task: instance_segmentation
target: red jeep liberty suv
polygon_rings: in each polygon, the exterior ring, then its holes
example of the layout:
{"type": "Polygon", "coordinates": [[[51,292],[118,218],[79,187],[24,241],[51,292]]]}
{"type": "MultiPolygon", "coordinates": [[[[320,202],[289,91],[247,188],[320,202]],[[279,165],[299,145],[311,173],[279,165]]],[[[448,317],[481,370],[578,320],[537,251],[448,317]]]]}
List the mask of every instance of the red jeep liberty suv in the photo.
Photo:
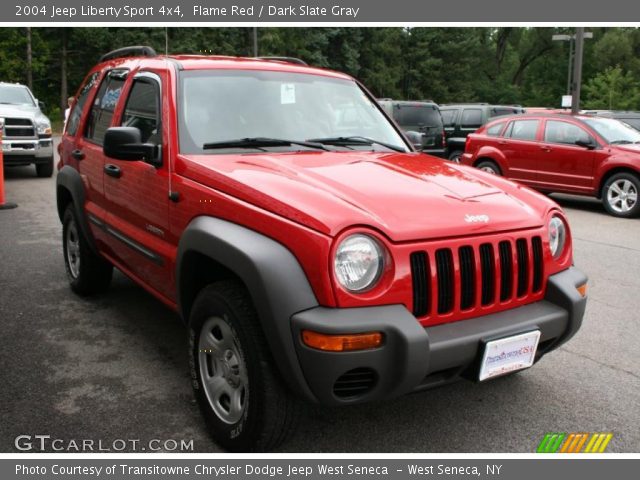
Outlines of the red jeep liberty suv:
{"type": "Polygon", "coordinates": [[[501,175],[541,191],[593,196],[601,199],[606,211],[612,215],[625,218],[640,216],[640,204],[638,196],[640,189],[640,132],[619,120],[595,116],[539,113],[505,117],[493,121],[467,137],[466,148],[461,160],[462,164],[477,167],[489,173],[501,175]]]}
{"type": "Polygon", "coordinates": [[[572,265],[571,237],[565,216],[556,204],[539,194],[501,178],[418,153],[363,86],[345,74],[309,67],[293,60],[204,56],[158,56],[149,47],[131,47],[107,54],[80,86],[60,147],[61,162],[57,180],[57,207],[63,226],[63,252],[71,288],[81,296],[107,289],[115,266],[180,315],[187,326],[193,389],[214,439],[230,451],[266,450],[277,446],[293,428],[301,399],[328,405],[343,405],[384,399],[465,378],[479,382],[526,368],[573,336],[580,327],[586,303],[586,276],[572,265]]]}

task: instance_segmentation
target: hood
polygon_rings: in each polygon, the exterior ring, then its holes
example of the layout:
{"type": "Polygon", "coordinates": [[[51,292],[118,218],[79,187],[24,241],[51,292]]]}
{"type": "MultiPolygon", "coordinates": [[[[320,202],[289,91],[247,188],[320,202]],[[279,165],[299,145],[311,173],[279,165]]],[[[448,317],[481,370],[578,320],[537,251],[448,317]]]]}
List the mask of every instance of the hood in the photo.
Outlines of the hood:
{"type": "Polygon", "coordinates": [[[4,104],[0,104],[0,116],[3,117],[31,118],[42,115],[41,114],[38,106],[32,105],[22,105],[4,104]]]}
{"type": "Polygon", "coordinates": [[[461,166],[419,153],[399,154],[364,152],[297,152],[293,153],[233,155],[187,155],[188,162],[178,162],[176,169],[179,174],[331,236],[355,225],[374,227],[393,241],[406,241],[485,233],[534,227],[542,225],[545,212],[555,204],[544,197],[504,179],[496,178],[472,168],[461,166]]]}
{"type": "Polygon", "coordinates": [[[618,150],[627,153],[640,154],[640,144],[623,144],[619,145],[609,145],[609,148],[614,150],[618,150]]]}

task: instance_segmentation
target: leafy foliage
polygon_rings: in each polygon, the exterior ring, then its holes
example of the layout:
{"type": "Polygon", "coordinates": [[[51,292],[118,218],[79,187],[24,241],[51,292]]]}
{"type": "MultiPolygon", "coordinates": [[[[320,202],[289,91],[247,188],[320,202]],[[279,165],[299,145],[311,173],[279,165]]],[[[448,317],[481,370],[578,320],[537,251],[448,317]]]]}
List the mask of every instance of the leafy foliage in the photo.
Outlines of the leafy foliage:
{"type": "MultiPolygon", "coordinates": [[[[566,94],[569,42],[553,42],[551,38],[554,33],[573,33],[572,29],[562,28],[467,27],[463,28],[367,28],[353,27],[301,28],[259,28],[258,33],[260,55],[296,56],[315,66],[340,70],[355,76],[377,96],[410,99],[432,99],[439,103],[477,101],[520,104],[528,106],[559,106],[561,95],[566,94]]],[[[59,115],[65,106],[65,93],[73,94],[101,54],[119,47],[136,44],[151,45],[159,52],[177,53],[249,56],[253,54],[253,29],[249,28],[65,27],[32,28],[32,63],[33,89],[36,96],[48,104],[50,116],[59,115]]],[[[583,103],[586,108],[617,108],[640,109],[640,83],[635,80],[640,74],[640,31],[634,28],[598,28],[591,29],[595,35],[585,43],[583,103]]],[[[0,80],[27,83],[26,28],[4,28],[0,41],[0,80]]]]}

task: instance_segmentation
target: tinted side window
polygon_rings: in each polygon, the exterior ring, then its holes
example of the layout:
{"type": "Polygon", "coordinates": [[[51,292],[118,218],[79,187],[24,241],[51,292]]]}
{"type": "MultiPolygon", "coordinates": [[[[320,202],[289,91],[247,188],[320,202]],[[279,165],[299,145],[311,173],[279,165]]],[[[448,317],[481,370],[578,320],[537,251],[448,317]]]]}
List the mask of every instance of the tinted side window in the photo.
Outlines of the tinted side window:
{"type": "Polygon", "coordinates": [[[535,140],[539,122],[538,120],[517,120],[513,122],[510,131],[510,137],[514,139],[523,140],[535,140]]]}
{"type": "Polygon", "coordinates": [[[154,80],[135,80],[128,98],[122,120],[122,126],[137,127],[141,132],[141,139],[143,143],[150,142],[156,144],[161,143],[160,119],[159,107],[160,103],[158,85],[154,80]]]}
{"type": "Polygon", "coordinates": [[[482,124],[482,109],[465,109],[462,114],[461,123],[462,128],[479,128],[482,124]]]}
{"type": "Polygon", "coordinates": [[[577,141],[589,142],[591,138],[587,132],[578,126],[567,122],[551,120],[547,120],[545,128],[545,134],[544,138],[546,142],[554,143],[575,145],[577,141]]]}
{"type": "Polygon", "coordinates": [[[96,83],[98,78],[98,72],[96,72],[90,76],[82,87],[79,93],[73,109],[69,115],[66,127],[66,133],[70,135],[75,135],[77,131],[84,107],[90,92],[96,83]]]}
{"type": "Polygon", "coordinates": [[[111,124],[112,117],[124,83],[124,79],[116,77],[106,76],[102,82],[94,100],[94,102],[90,112],[85,131],[85,137],[93,142],[101,145],[106,131],[111,124]]]}
{"type": "Polygon", "coordinates": [[[454,126],[456,121],[457,117],[458,110],[452,109],[448,110],[441,110],[442,119],[445,127],[450,127],[454,126]]]}
{"type": "Polygon", "coordinates": [[[489,136],[499,136],[506,122],[500,122],[494,125],[493,125],[486,130],[486,134],[489,136]]]}
{"type": "Polygon", "coordinates": [[[492,108],[489,113],[490,118],[491,117],[495,117],[499,116],[506,115],[516,114],[520,112],[520,110],[515,108],[492,108]]]}

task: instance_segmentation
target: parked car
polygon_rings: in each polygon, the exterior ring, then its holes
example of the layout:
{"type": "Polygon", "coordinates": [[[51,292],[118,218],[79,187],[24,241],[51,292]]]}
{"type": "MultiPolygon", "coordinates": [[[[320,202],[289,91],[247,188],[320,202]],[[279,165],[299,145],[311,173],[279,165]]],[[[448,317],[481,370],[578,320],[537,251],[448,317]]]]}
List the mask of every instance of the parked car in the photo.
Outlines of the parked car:
{"type": "Polygon", "coordinates": [[[502,105],[492,105],[484,103],[473,103],[471,104],[451,104],[441,105],[440,109],[444,124],[447,144],[447,158],[458,163],[465,149],[466,136],[475,131],[491,119],[499,116],[523,113],[524,109],[518,106],[502,105]]]}
{"type": "Polygon", "coordinates": [[[411,141],[416,149],[432,155],[444,158],[446,154],[446,143],[443,122],[438,105],[431,101],[403,101],[388,99],[380,99],[379,103],[387,114],[395,120],[411,141]]]}
{"type": "Polygon", "coordinates": [[[280,443],[293,428],[300,400],[336,406],[381,400],[467,378],[480,382],[526,368],[571,338],[580,327],[586,303],[586,276],[572,264],[571,234],[564,212],[546,197],[508,181],[416,152],[366,89],[348,75],[281,60],[203,56],[157,56],[151,48],[132,47],[109,53],[90,71],[79,90],[61,142],[61,167],[57,177],[57,210],[62,223],[63,254],[71,289],[82,296],[107,289],[115,266],[180,315],[187,325],[192,387],[212,435],[222,446],[235,451],[266,450],[280,443]]]}
{"type": "Polygon", "coordinates": [[[27,86],[16,83],[10,83],[0,82],[0,124],[2,124],[2,147],[5,166],[17,166],[35,164],[37,175],[41,177],[52,177],[54,166],[51,122],[42,111],[44,103],[37,100],[27,86]]]}
{"type": "Polygon", "coordinates": [[[469,135],[462,164],[474,166],[490,173],[504,176],[544,192],[558,192],[592,196],[601,199],[607,212],[617,217],[634,217],[640,215],[640,204],[637,199],[640,188],[640,133],[625,123],[611,118],[583,115],[527,114],[496,119],[473,134],[469,135]]]}
{"type": "Polygon", "coordinates": [[[590,115],[594,115],[609,118],[613,118],[624,122],[628,124],[637,130],[640,130],[640,112],[636,111],[628,111],[606,110],[586,110],[581,112],[581,113],[590,115]]]}

